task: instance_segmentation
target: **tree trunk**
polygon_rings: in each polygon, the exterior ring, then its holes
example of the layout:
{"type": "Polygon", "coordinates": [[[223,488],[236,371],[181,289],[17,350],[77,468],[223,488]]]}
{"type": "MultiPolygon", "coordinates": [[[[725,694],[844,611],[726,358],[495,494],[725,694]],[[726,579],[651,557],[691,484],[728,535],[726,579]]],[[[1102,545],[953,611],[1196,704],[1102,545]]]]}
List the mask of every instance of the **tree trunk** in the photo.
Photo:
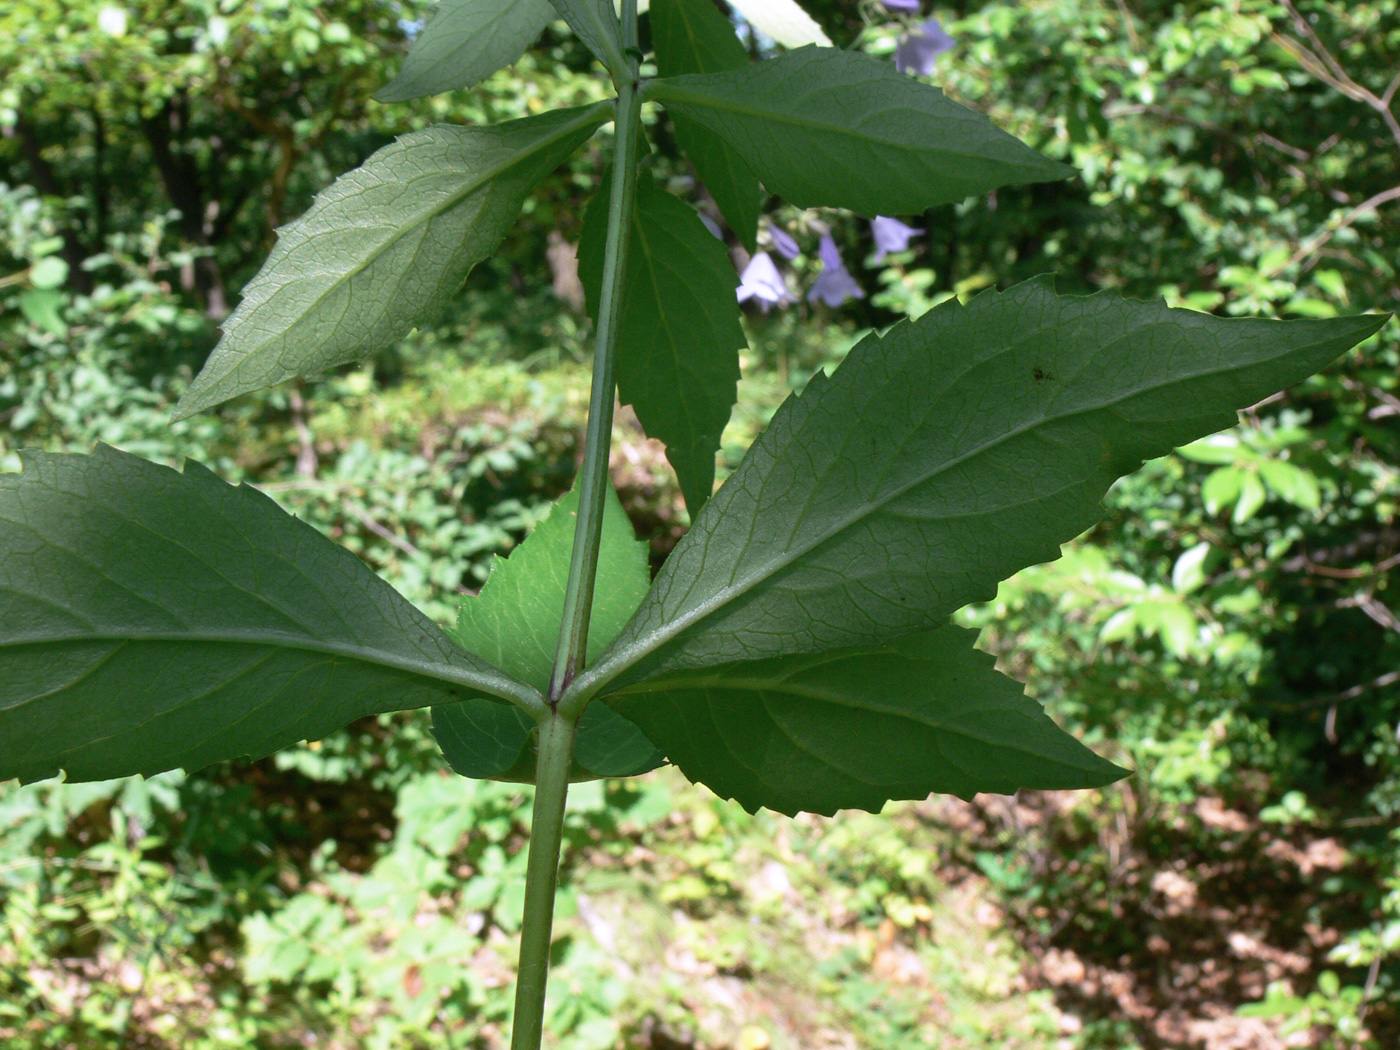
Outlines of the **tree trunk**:
{"type": "Polygon", "coordinates": [[[187,240],[205,250],[195,258],[188,276],[209,318],[217,321],[229,313],[227,295],[220,267],[212,254],[211,224],[203,177],[195,160],[180,148],[189,120],[187,96],[180,94],[167,101],[155,114],[140,119],[167,197],[180,213],[180,229],[187,240]]]}

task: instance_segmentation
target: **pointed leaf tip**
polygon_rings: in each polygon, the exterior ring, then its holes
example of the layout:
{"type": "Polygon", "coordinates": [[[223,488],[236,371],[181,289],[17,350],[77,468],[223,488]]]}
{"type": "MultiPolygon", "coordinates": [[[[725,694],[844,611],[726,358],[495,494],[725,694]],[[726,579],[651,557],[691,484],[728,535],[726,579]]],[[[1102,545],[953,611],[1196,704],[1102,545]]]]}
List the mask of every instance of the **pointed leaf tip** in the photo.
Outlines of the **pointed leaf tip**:
{"type": "MultiPolygon", "coordinates": [[[[707,231],[695,210],[645,177],[638,182],[617,338],[617,376],[619,399],[633,407],[648,436],[662,440],[693,519],[711,494],[715,477],[715,456],[737,395],[740,351],[747,346],[734,293],[739,281],[724,245],[707,231]]],[[[608,197],[604,191],[589,206],[579,247],[580,275],[587,293],[589,313],[596,321],[602,277],[608,197]]]]}
{"type": "Polygon", "coordinates": [[[607,696],[605,701],[632,718],[686,775],[753,811],[762,806],[790,815],[803,811],[830,815],[841,809],[879,810],[886,802],[944,792],[967,798],[980,792],[1010,793],[1023,788],[1062,789],[1104,786],[1128,774],[1058,728],[1019,684],[994,670],[992,657],[973,649],[976,632],[946,626],[879,647],[729,664],[659,677],[607,696]]]}
{"type": "Polygon", "coordinates": [[[767,188],[800,207],[831,206],[848,208],[868,216],[913,214],[1002,186],[1072,178],[1075,170],[1040,154],[991,124],[987,118],[948,99],[942,92],[896,72],[890,65],[864,55],[829,48],[809,47],[728,72],[689,75],[657,80],[647,87],[646,96],[723,139],[767,188]]]}
{"type": "MultiPolygon", "coordinates": [[[[548,690],[553,668],[577,523],[578,492],[576,487],[561,497],[509,557],[495,557],[490,576],[478,594],[461,599],[457,624],[448,632],[458,643],[542,691],[548,690]]],[[[594,658],[604,650],[639,605],[650,584],[647,543],[638,539],[615,491],[609,484],[605,502],[597,572],[596,599],[590,620],[589,655],[594,658]]]]}
{"type": "Polygon", "coordinates": [[[610,108],[602,103],[489,126],[436,125],[401,137],[321,193],[307,214],[279,231],[279,240],[259,273],[244,290],[242,302],[224,324],[222,339],[173,412],[177,421],[227,400],[297,375],[312,376],[366,357],[394,343],[454,295],[474,265],[494,252],[535,184],[557,167],[610,116],[610,108]]]}
{"type": "Polygon", "coordinates": [[[1064,296],[1041,277],[1003,291],[986,291],[964,306],[953,301],[860,342],[831,376],[788,400],[667,561],[633,620],[579,686],[638,681],[686,668],[875,644],[933,627],[960,606],[993,597],[999,582],[1025,566],[1047,560],[1103,515],[1102,498],[1116,477],[1197,438],[1234,424],[1236,411],[1313,373],[1380,327],[1384,317],[1286,321],[1224,318],[1106,295],[1064,296]]]}
{"type": "Polygon", "coordinates": [[[372,96],[377,102],[392,103],[472,87],[498,70],[516,61],[557,14],[550,0],[440,0],[428,22],[415,39],[396,77],[372,96]]]}
{"type": "MultiPolygon", "coordinates": [[[[658,0],[651,10],[652,37],[659,74],[663,77],[737,69],[749,65],[749,56],[729,21],[710,0],[658,0]]],[[[762,201],[762,190],[757,178],[733,149],[711,130],[675,114],[672,118],[676,137],[731,229],[751,253],[755,251],[757,224],[762,201]]]]}

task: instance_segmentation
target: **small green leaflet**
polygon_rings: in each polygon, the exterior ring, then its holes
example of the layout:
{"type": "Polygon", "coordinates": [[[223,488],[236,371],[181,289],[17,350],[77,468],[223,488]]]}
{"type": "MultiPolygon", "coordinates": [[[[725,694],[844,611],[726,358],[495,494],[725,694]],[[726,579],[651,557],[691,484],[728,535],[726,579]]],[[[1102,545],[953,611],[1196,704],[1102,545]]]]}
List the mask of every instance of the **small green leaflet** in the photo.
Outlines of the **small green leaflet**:
{"type": "Polygon", "coordinates": [[[611,648],[573,687],[586,695],[630,667],[628,682],[684,668],[874,644],[938,626],[954,609],[995,596],[997,583],[1023,567],[1056,558],[1059,546],[1098,521],[1108,485],[1146,460],[1235,423],[1237,410],[1311,374],[1382,326],[1385,316],[1289,321],[1226,319],[1105,294],[1058,296],[1051,279],[1036,278],[1004,292],[986,292],[964,307],[955,300],[860,342],[830,378],[817,374],[802,395],[789,398],[662,568],[646,600],[611,648]]]}
{"type": "Polygon", "coordinates": [[[60,287],[68,278],[69,266],[65,260],[59,257],[50,255],[39,259],[30,267],[28,275],[30,284],[37,289],[52,289],[60,287]]]}
{"type": "Polygon", "coordinates": [[[847,51],[811,46],[730,72],[684,76],[651,82],[643,96],[664,104],[669,111],[704,126],[725,140],[769,190],[802,207],[845,207],[866,215],[915,213],[1007,185],[1063,179],[1074,175],[1073,169],[1048,159],[992,125],[987,118],[946,98],[940,91],[897,72],[891,63],[847,51]]]}
{"type": "Polygon", "coordinates": [[[617,11],[612,0],[552,0],[553,5],[561,16],[611,74],[621,77],[628,68],[617,11]]]}
{"type": "Polygon", "coordinates": [[[176,409],[176,418],[186,417],[235,396],[271,385],[295,375],[313,375],[388,347],[444,305],[457,292],[473,265],[494,253],[533,186],[565,160],[612,113],[609,105],[600,103],[492,126],[437,125],[399,138],[322,192],[306,215],[281,230],[278,243],[224,326],[223,338],[176,409]]]}
{"type": "Polygon", "coordinates": [[[18,299],[20,310],[29,322],[60,338],[67,334],[67,327],[61,313],[66,298],[63,292],[56,289],[46,288],[32,288],[23,292],[18,299]]]}
{"type": "MultiPolygon", "coordinates": [[[[521,708],[475,697],[458,703],[433,708],[433,733],[454,772],[464,777],[533,784],[536,779],[536,724],[521,708]]],[[[570,782],[588,781],[606,777],[628,777],[647,772],[665,762],[663,756],[635,725],[602,702],[588,705],[579,720],[570,782]]]]}
{"type": "MultiPolygon", "coordinates": [[[[495,557],[489,578],[479,594],[462,600],[456,627],[448,632],[457,642],[543,693],[548,689],[555,658],[577,518],[578,494],[575,488],[562,497],[508,558],[495,557]]],[[[588,652],[591,660],[603,651],[636,610],[650,585],[647,542],[638,540],[617,495],[609,486],[605,504],[595,598],[591,613],[588,652]]]]}
{"type": "MultiPolygon", "coordinates": [[[[663,190],[645,173],[638,180],[617,338],[617,380],[620,400],[633,406],[647,434],[664,442],[693,518],[711,494],[715,475],[715,455],[736,397],[740,350],[748,345],[739,321],[736,294],[738,279],[724,245],[709,232],[691,207],[663,190]]],[[[589,204],[578,251],[580,277],[586,291],[589,312],[596,322],[603,269],[609,196],[606,188],[589,204]]]]}
{"type": "MultiPolygon", "coordinates": [[[[577,490],[567,493],[508,559],[497,558],[481,594],[463,600],[453,638],[468,650],[481,655],[544,693],[548,690],[560,628],[577,516],[577,490]]],[[[528,745],[536,724],[522,708],[483,698],[473,698],[433,708],[434,732],[450,764],[460,775],[534,782],[535,754],[528,745]]],[[[649,586],[647,544],[636,540],[630,522],[610,485],[605,510],[588,646],[590,657],[601,653],[637,608],[649,586]]],[[[655,767],[662,758],[633,724],[600,704],[588,707],[580,721],[575,752],[578,778],[633,775],[655,767]]]]}
{"type": "Polygon", "coordinates": [[[712,0],[659,0],[651,9],[653,45],[660,74],[666,78],[685,74],[722,72],[749,65],[749,55],[730,22],[716,7],[712,0]]]}
{"type": "Polygon", "coordinates": [[[1011,793],[1021,788],[1054,789],[1101,786],[1127,775],[1058,728],[1019,684],[993,670],[993,658],[972,648],[977,632],[946,626],[878,647],[739,663],[659,677],[607,696],[606,702],[634,720],[686,775],[755,812],[761,805],[790,815],[802,811],[830,814],[847,807],[877,811],[888,801],[945,792],[968,798],[979,792],[1011,793]]]}
{"type": "Polygon", "coordinates": [[[427,24],[414,41],[398,75],[374,96],[377,101],[391,103],[472,87],[501,68],[515,62],[557,14],[550,0],[440,0],[427,24]]]}
{"type": "Polygon", "coordinates": [[[22,452],[24,471],[0,479],[0,717],[0,779],[40,780],[66,769],[69,781],[98,780],[263,755],[302,740],[317,739],[366,714],[424,707],[478,691],[536,706],[543,701],[533,689],[467,653],[349,552],[288,514],[255,489],[228,485],[191,460],[180,472],[101,445],[92,456],[22,452]]]}
{"type": "MultiPolygon", "coordinates": [[[[710,0],[658,0],[651,10],[652,38],[658,70],[662,77],[721,72],[749,65],[749,57],[729,22],[710,0]]],[[[762,201],[759,181],[739,157],[717,134],[687,118],[672,114],[676,137],[730,226],[751,253],[756,249],[756,227],[762,201]]]]}

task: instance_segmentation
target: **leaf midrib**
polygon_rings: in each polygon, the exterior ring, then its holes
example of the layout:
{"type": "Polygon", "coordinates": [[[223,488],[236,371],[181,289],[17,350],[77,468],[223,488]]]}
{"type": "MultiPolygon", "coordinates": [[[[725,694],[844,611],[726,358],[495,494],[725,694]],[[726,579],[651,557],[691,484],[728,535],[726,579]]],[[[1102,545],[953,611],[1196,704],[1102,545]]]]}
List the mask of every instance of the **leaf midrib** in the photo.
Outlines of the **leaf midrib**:
{"type": "MultiPolygon", "coordinates": [[[[863,712],[908,721],[941,732],[1018,751],[1039,758],[1045,758],[1040,752],[1016,743],[1003,743],[944,722],[921,716],[916,713],[862,702],[829,691],[817,685],[796,684],[784,679],[767,679],[733,678],[720,675],[707,675],[694,678],[664,678],[651,680],[619,691],[615,696],[638,696],[675,689],[724,690],[731,689],[755,694],[759,698],[773,694],[800,700],[824,703],[863,712]]],[[[1005,711],[1020,715],[1014,704],[1003,703],[985,709],[1005,711]]],[[[801,669],[805,672],[821,666],[824,661],[801,669]]]]}
{"type": "MultiPolygon", "coordinates": [[[[1132,390],[1114,398],[1055,415],[1045,415],[981,444],[898,487],[877,499],[859,504],[857,509],[807,544],[787,549],[752,572],[742,581],[727,585],[683,615],[667,622],[654,632],[594,666],[578,680],[580,690],[588,689],[596,695],[608,682],[694,625],[780,572],[814,549],[834,538],[916,486],[926,483],[941,474],[1041,426],[1110,409],[1118,403],[1173,385],[1240,370],[1241,365],[1235,364],[1196,372],[1132,390]]],[[[1291,348],[1283,354],[1264,360],[1301,354],[1332,339],[1325,339],[1291,348]]],[[[1266,361],[1252,361],[1248,366],[1258,366],[1266,361]]],[[[996,356],[1010,352],[1004,348],[996,356]]]]}
{"type": "MultiPolygon", "coordinates": [[[[640,209],[634,208],[634,232],[647,263],[642,269],[650,288],[665,337],[664,344],[675,370],[674,374],[679,381],[685,374],[667,298],[661,293],[653,261],[654,253],[645,228],[640,219],[640,209]]],[[[680,384],[675,402],[679,404],[684,415],[686,432],[693,435],[697,430],[685,384],[680,384]]]]}
{"type": "MultiPolygon", "coordinates": [[[[204,570],[214,575],[233,591],[250,599],[257,605],[302,628],[307,627],[295,612],[281,607],[266,594],[253,590],[230,575],[225,569],[190,546],[180,534],[170,535],[108,503],[89,500],[104,511],[159,542],[176,547],[204,570]]],[[[99,562],[77,550],[58,543],[27,522],[0,515],[0,522],[29,532],[45,546],[73,558],[131,597],[158,610],[172,619],[181,619],[182,615],[115,576],[99,562]]],[[[341,611],[340,604],[322,589],[317,578],[308,576],[281,549],[255,548],[250,545],[249,549],[288,565],[302,581],[310,583],[350,635],[354,629],[341,611]]],[[[0,590],[42,602],[81,619],[87,617],[43,595],[9,585],[8,580],[0,579],[0,590]]],[[[220,508],[222,520],[234,526],[220,508]]],[[[259,492],[254,486],[247,486],[251,494],[259,492]]],[[[245,487],[241,484],[232,491],[238,492],[245,487]]]]}
{"type": "MultiPolygon", "coordinates": [[[[103,631],[0,639],[0,651],[51,646],[90,644],[165,643],[251,646],[291,650],[338,657],[479,690],[520,706],[539,703],[543,700],[533,688],[504,676],[490,676],[449,664],[401,656],[372,646],[319,641],[281,632],[244,630],[204,631],[169,632],[103,631]]],[[[27,698],[19,703],[0,710],[0,714],[18,709],[34,698],[27,698]]]]}
{"type": "MultiPolygon", "coordinates": [[[[519,13],[518,4],[512,3],[498,9],[497,13],[478,25],[474,31],[469,29],[467,38],[451,49],[449,58],[455,60],[465,52],[470,53],[474,44],[476,54],[485,53],[503,31],[501,23],[506,22],[519,13]]],[[[523,20],[512,20],[510,24],[511,28],[518,22],[523,25],[523,20]]]]}
{"type": "MultiPolygon", "coordinates": [[[[677,4],[677,15],[684,35],[690,46],[690,57],[694,59],[696,68],[691,73],[703,75],[728,71],[745,67],[748,63],[748,54],[741,51],[741,62],[706,68],[706,59],[714,57],[715,51],[702,50],[700,36],[696,23],[691,16],[691,9],[683,4],[677,4]]],[[[680,75],[690,75],[690,73],[681,73],[680,75]]],[[[721,61],[728,61],[721,56],[721,61]]]]}
{"type": "MultiPolygon", "coordinates": [[[[419,211],[408,221],[388,227],[397,230],[354,266],[339,276],[298,312],[294,325],[302,323],[310,312],[321,304],[326,298],[369,268],[401,240],[433,219],[457,207],[466,199],[518,165],[593,122],[601,125],[600,112],[610,108],[609,102],[599,102],[583,109],[578,116],[545,137],[536,141],[529,149],[513,153],[510,158],[464,183],[461,189],[434,205],[419,211]]],[[[252,344],[251,348],[261,347],[280,339],[285,340],[289,333],[289,328],[252,344]]],[[[270,300],[270,295],[253,303],[255,310],[270,300]]],[[[430,171],[420,177],[441,177],[441,171],[430,171]]],[[[227,323],[236,324],[236,314],[227,323]]],[[[308,243],[310,236],[299,244],[308,243]]],[[[252,350],[244,350],[245,357],[252,350]]]]}
{"type": "MultiPolygon", "coordinates": [[[[814,130],[834,136],[847,137],[880,147],[901,146],[897,140],[879,137],[857,126],[832,124],[782,111],[762,109],[725,98],[679,88],[671,81],[657,81],[644,100],[666,104],[677,103],[722,112],[808,131],[814,130]]],[[[926,144],[919,152],[931,152],[941,156],[960,157],[978,160],[988,160],[986,155],[968,150],[951,148],[943,144],[926,144]]],[[[924,118],[931,116],[926,112],[911,106],[897,106],[880,112],[881,117],[896,113],[905,113],[924,118]]],[[[692,112],[681,114],[699,123],[728,143],[727,139],[692,112]]],[[[1023,167],[1019,162],[997,158],[1001,163],[1023,167]]],[[[718,74],[691,74],[709,76],[718,74]]]]}

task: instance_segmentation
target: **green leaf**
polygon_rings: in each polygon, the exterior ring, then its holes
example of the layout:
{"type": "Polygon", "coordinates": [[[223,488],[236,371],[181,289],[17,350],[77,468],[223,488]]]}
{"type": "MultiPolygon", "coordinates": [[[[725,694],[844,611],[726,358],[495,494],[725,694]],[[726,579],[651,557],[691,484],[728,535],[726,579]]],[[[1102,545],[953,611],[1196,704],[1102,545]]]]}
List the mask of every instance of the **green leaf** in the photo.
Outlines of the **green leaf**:
{"type": "Polygon", "coordinates": [[[1167,650],[1177,657],[1183,659],[1187,657],[1196,644],[1199,630],[1195,617],[1185,605],[1179,602],[1162,602],[1157,604],[1156,631],[1167,650]]]}
{"type": "MultiPolygon", "coordinates": [[[[709,232],[693,209],[643,176],[638,182],[617,338],[617,377],[620,400],[633,406],[647,434],[664,442],[693,518],[711,494],[715,475],[715,455],[736,397],[740,350],[748,345],[739,321],[735,290],[739,281],[724,245],[709,232]]],[[[603,267],[609,197],[606,189],[593,200],[586,214],[578,251],[580,276],[586,292],[590,316],[597,318],[603,267]]]]}
{"type": "Polygon", "coordinates": [[[1108,618],[1103,625],[1099,634],[1100,641],[1107,642],[1127,640],[1133,638],[1138,628],[1138,606],[1130,605],[1120,609],[1108,618]]]}
{"type": "Polygon", "coordinates": [[[1177,454],[1192,461],[1208,464],[1235,464],[1248,453],[1241,445],[1237,436],[1232,434],[1220,434],[1207,439],[1192,443],[1177,450],[1177,454]]]}
{"type": "Polygon", "coordinates": [[[1234,502],[1239,498],[1247,472],[1236,466],[1219,467],[1208,475],[1201,487],[1201,494],[1208,513],[1215,514],[1223,507],[1234,502]]]}
{"type": "Polygon", "coordinates": [[[69,271],[68,262],[56,256],[50,255],[40,259],[31,266],[29,272],[29,280],[35,289],[46,290],[59,288],[67,279],[69,271]]]}
{"type": "Polygon", "coordinates": [[[225,323],[223,338],[176,409],[175,418],[184,418],[234,396],[268,386],[295,375],[313,375],[386,348],[449,301],[475,264],[495,252],[532,186],[562,163],[610,115],[609,105],[602,103],[491,126],[435,126],[401,137],[323,191],[307,214],[281,231],[279,241],[259,273],[245,289],[241,305],[225,323]]]}
{"type": "Polygon", "coordinates": [[[379,102],[392,103],[472,87],[501,68],[515,62],[557,14],[550,0],[440,0],[428,24],[415,40],[397,76],[373,97],[379,102]]]}
{"type": "MultiPolygon", "coordinates": [[[[658,0],[651,9],[652,38],[658,70],[662,77],[721,72],[749,65],[749,57],[729,22],[710,0],[658,0]]],[[[740,158],[718,135],[694,121],[672,114],[676,137],[732,229],[751,253],[756,249],[756,227],[762,199],[760,183],[740,158]]]]}
{"type": "Polygon", "coordinates": [[[659,677],[608,696],[605,701],[639,724],[687,776],[754,811],[761,805],[790,815],[800,810],[828,814],[847,807],[877,811],[890,799],[922,799],[934,791],[969,797],[979,792],[1094,787],[1126,775],[1057,727],[1019,684],[993,670],[993,658],[972,648],[977,633],[948,625],[879,647],[747,662],[659,677]]]}
{"type": "Polygon", "coordinates": [[[476,690],[525,703],[542,703],[535,691],[464,651],[353,555],[286,513],[254,488],[229,486],[191,460],[182,473],[100,445],[92,456],[22,452],[24,472],[0,476],[0,671],[0,777],[36,780],[67,770],[69,780],[93,780],[203,766],[223,759],[261,756],[304,739],[317,739],[363,715],[429,706],[476,690]]]}
{"type": "MultiPolygon", "coordinates": [[[[497,558],[481,594],[463,600],[455,629],[450,632],[458,643],[544,693],[548,691],[559,634],[577,518],[577,490],[567,493],[508,559],[497,558]]],[[[534,721],[524,710],[482,697],[433,709],[434,732],[450,764],[460,775],[534,782],[534,721]]],[[[638,607],[649,586],[647,543],[635,539],[631,524],[610,485],[604,515],[588,650],[591,658],[602,652],[638,607]]],[[[631,722],[593,704],[580,721],[575,751],[576,779],[633,775],[658,766],[662,758],[631,722]]]]}
{"type": "Polygon", "coordinates": [[[575,746],[575,766],[601,777],[620,777],[638,775],[662,765],[665,760],[663,755],[637,725],[604,704],[589,704],[580,718],[575,746]]]}
{"type": "Polygon", "coordinates": [[[933,627],[964,604],[993,599],[999,581],[1028,565],[1053,560],[1060,546],[1100,519],[1102,495],[1117,477],[1204,434],[1233,425],[1239,409],[1309,375],[1382,326],[1385,316],[1295,321],[1228,319],[1100,294],[1086,297],[1057,295],[1051,280],[1039,277],[1004,292],[986,292],[964,307],[955,301],[861,341],[829,379],[818,373],[801,396],[790,397],[663,567],[645,601],[605,656],[574,687],[585,693],[630,667],[629,681],[684,668],[873,644],[933,627]]]}
{"type": "Polygon", "coordinates": [[[799,207],[842,206],[867,215],[915,213],[1007,185],[1062,179],[1075,171],[1045,157],[993,126],[984,116],[950,101],[938,90],[897,72],[892,64],[852,52],[811,46],[730,72],[684,76],[652,82],[643,97],[665,104],[671,113],[696,122],[723,138],[767,187],[799,207]]]}
{"type": "Polygon", "coordinates": [[[621,34],[621,25],[613,0],[551,0],[559,14],[592,52],[612,74],[620,76],[628,69],[621,34]]]}
{"type": "Polygon", "coordinates": [[[20,310],[29,322],[57,337],[63,337],[67,332],[67,326],[63,319],[61,311],[65,303],[65,294],[57,289],[45,288],[34,288],[24,291],[18,298],[20,310]]]}
{"type": "Polygon", "coordinates": [[[1190,593],[1204,584],[1207,577],[1206,562],[1212,550],[1210,542],[1202,541],[1185,551],[1175,562],[1171,576],[1173,589],[1182,594],[1190,593]]]}
{"type": "MultiPolygon", "coordinates": [[[[458,703],[433,708],[433,733],[454,772],[464,777],[533,784],[536,779],[537,725],[521,708],[480,698],[470,698],[458,703]]],[[[579,721],[570,782],[639,775],[659,766],[665,758],[634,724],[602,703],[588,705],[579,721]]]]}
{"type": "Polygon", "coordinates": [[[525,756],[526,746],[537,726],[529,714],[517,706],[497,703],[484,698],[470,698],[460,703],[434,708],[432,712],[432,732],[454,772],[464,777],[534,783],[533,754],[527,768],[520,769],[517,776],[511,775],[525,756]]]}
{"type": "MultiPolygon", "coordinates": [[[[543,693],[548,689],[556,653],[577,520],[577,489],[564,495],[509,558],[495,557],[489,578],[479,594],[462,600],[456,627],[448,632],[458,643],[543,693]]],[[[648,544],[635,538],[634,530],[615,492],[610,485],[605,504],[594,601],[591,614],[588,651],[590,660],[603,652],[635,611],[649,587],[648,544]]]]}
{"type": "Polygon", "coordinates": [[[62,250],[64,243],[64,238],[60,236],[52,236],[33,241],[29,247],[29,253],[33,258],[38,259],[62,250]]]}
{"type": "Polygon", "coordinates": [[[1259,464],[1259,471],[1262,481],[1281,498],[1305,510],[1316,510],[1320,507],[1321,493],[1317,479],[1312,473],[1285,460],[1273,459],[1263,459],[1259,464]]]}
{"type": "Polygon", "coordinates": [[[1237,525],[1242,524],[1252,518],[1266,501],[1267,495],[1264,485],[1257,473],[1252,471],[1244,471],[1241,477],[1241,491],[1232,514],[1232,522],[1237,525]]]}

